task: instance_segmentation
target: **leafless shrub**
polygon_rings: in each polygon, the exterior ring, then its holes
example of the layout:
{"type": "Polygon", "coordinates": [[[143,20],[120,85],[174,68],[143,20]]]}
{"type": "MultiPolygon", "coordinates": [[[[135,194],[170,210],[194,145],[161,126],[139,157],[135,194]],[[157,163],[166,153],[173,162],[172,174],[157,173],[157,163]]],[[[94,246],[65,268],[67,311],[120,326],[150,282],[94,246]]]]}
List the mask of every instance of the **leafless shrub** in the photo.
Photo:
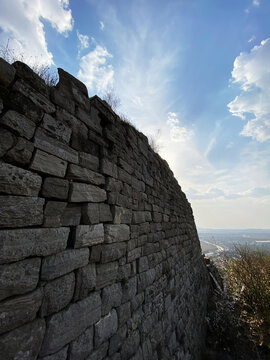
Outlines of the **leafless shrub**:
{"type": "Polygon", "coordinates": [[[158,143],[160,135],[161,135],[161,130],[159,129],[157,130],[155,135],[150,135],[148,138],[150,147],[151,147],[154,152],[159,153],[160,149],[161,149],[161,145],[158,143]]]}
{"type": "Polygon", "coordinates": [[[115,113],[118,110],[121,104],[120,98],[115,94],[114,90],[111,89],[111,90],[106,91],[105,95],[104,96],[103,100],[105,100],[115,113]]]}

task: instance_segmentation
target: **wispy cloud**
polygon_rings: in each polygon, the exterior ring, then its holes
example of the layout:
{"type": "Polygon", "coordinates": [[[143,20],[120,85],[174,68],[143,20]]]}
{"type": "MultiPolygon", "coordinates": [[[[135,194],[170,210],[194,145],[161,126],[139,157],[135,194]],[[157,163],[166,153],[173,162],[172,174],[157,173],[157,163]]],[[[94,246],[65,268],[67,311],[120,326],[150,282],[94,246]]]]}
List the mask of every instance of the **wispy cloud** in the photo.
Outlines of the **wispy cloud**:
{"type": "Polygon", "coordinates": [[[250,43],[256,40],[256,36],[254,35],[252,35],[248,41],[250,43]]]}
{"type": "Polygon", "coordinates": [[[232,101],[228,105],[229,111],[235,116],[237,116],[244,120],[246,120],[248,116],[253,115],[251,119],[247,121],[240,135],[251,137],[259,142],[263,142],[270,139],[270,64],[269,60],[270,56],[270,37],[269,39],[263,40],[260,45],[256,46],[248,53],[242,53],[234,60],[234,68],[232,72],[232,77],[234,82],[240,84],[242,92],[232,101]]]}
{"type": "Polygon", "coordinates": [[[23,55],[23,60],[29,64],[38,63],[48,65],[53,64],[53,55],[48,49],[44,28],[41,18],[47,20],[56,31],[61,34],[67,36],[68,32],[72,30],[74,21],[69,6],[69,0],[50,1],[42,0],[38,1],[26,0],[11,0],[0,2],[0,26],[3,31],[0,35],[0,42],[5,45],[9,38],[9,46],[15,53],[23,55]]]}
{"type": "Polygon", "coordinates": [[[102,30],[103,31],[105,27],[104,22],[102,21],[99,22],[100,26],[100,30],[102,30]]]}
{"type": "Polygon", "coordinates": [[[185,142],[185,141],[190,139],[193,133],[191,130],[189,130],[183,126],[180,126],[180,123],[177,117],[177,114],[172,112],[169,112],[167,122],[166,122],[169,127],[170,131],[170,137],[172,141],[177,142],[185,142]]]}
{"type": "Polygon", "coordinates": [[[253,0],[253,3],[252,4],[257,7],[261,6],[260,5],[260,0],[253,0]]]}
{"type": "Polygon", "coordinates": [[[78,57],[82,56],[81,55],[81,52],[89,47],[89,37],[86,35],[80,34],[80,33],[77,29],[76,33],[79,41],[78,48],[78,57]]]}
{"type": "Polygon", "coordinates": [[[105,47],[99,46],[101,45],[96,45],[95,49],[91,51],[80,59],[80,69],[77,75],[79,79],[85,83],[90,91],[97,91],[100,95],[109,89],[113,87],[114,79],[114,70],[112,65],[108,63],[112,56],[105,47]]]}

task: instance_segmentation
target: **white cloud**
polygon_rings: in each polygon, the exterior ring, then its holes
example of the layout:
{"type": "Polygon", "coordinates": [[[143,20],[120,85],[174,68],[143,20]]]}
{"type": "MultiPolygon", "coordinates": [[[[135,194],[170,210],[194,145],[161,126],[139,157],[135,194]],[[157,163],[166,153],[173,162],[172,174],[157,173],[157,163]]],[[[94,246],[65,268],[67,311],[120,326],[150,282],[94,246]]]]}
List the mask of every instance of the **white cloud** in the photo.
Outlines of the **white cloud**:
{"type": "Polygon", "coordinates": [[[38,0],[34,1],[30,0],[13,0],[5,1],[0,1],[0,26],[3,31],[0,35],[0,43],[4,46],[9,39],[9,46],[17,55],[23,55],[23,60],[30,64],[37,63],[48,65],[53,64],[53,55],[48,49],[46,41],[44,27],[41,19],[47,20],[57,32],[66,36],[68,32],[72,30],[73,26],[73,20],[68,0],[38,0]]]}
{"type": "Polygon", "coordinates": [[[250,43],[256,40],[256,36],[254,35],[252,35],[250,39],[247,41],[250,43]]]}
{"type": "Polygon", "coordinates": [[[253,5],[257,7],[261,6],[260,5],[260,0],[253,0],[253,5]]]}
{"type": "Polygon", "coordinates": [[[78,30],[76,31],[78,39],[80,43],[80,47],[81,49],[85,49],[89,47],[89,37],[86,35],[80,34],[78,30]]]}
{"type": "Polygon", "coordinates": [[[101,20],[100,23],[100,30],[102,30],[103,31],[105,26],[103,22],[101,20]]]}
{"type": "Polygon", "coordinates": [[[91,51],[80,59],[80,69],[77,75],[80,80],[86,84],[90,91],[98,91],[99,93],[103,93],[107,90],[113,87],[114,77],[114,70],[112,65],[107,63],[107,62],[112,56],[104,46],[97,45],[93,51],[91,51]]]}
{"type": "Polygon", "coordinates": [[[167,125],[169,125],[170,131],[170,137],[172,141],[177,142],[184,142],[190,139],[193,133],[192,132],[192,131],[182,126],[180,126],[180,123],[177,117],[176,113],[170,112],[168,114],[167,125]]]}
{"type": "Polygon", "coordinates": [[[252,117],[245,125],[240,135],[248,136],[260,142],[263,142],[270,139],[270,64],[269,60],[270,56],[270,37],[269,39],[263,40],[259,46],[255,46],[249,53],[242,53],[235,59],[232,74],[233,81],[241,85],[241,93],[233,101],[228,104],[229,111],[234,115],[246,120],[248,115],[252,117]]]}

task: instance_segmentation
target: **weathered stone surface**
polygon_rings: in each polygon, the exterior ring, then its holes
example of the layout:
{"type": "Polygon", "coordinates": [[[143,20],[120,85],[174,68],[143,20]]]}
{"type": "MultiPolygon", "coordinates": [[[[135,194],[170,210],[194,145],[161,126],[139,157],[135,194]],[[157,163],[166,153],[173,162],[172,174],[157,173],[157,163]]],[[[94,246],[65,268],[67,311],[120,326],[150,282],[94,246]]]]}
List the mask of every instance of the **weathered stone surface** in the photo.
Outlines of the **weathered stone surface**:
{"type": "Polygon", "coordinates": [[[66,161],[73,163],[78,164],[79,160],[77,151],[76,151],[67,145],[60,141],[51,137],[51,134],[45,130],[41,128],[38,128],[35,134],[34,141],[34,145],[39,149],[66,161]]]}
{"type": "Polygon", "coordinates": [[[113,206],[112,208],[113,216],[113,220],[114,224],[130,224],[132,219],[132,210],[117,206],[113,206]]]}
{"type": "Polygon", "coordinates": [[[66,360],[68,355],[68,346],[65,346],[65,347],[56,353],[54,353],[54,354],[43,357],[42,356],[42,360],[66,360]]]}
{"type": "Polygon", "coordinates": [[[138,280],[138,291],[139,293],[142,292],[142,291],[153,283],[155,279],[155,269],[152,268],[140,274],[138,280]]]}
{"type": "Polygon", "coordinates": [[[59,80],[59,86],[64,87],[70,90],[75,85],[78,90],[84,95],[87,97],[88,97],[88,93],[86,85],[76,78],[67,72],[62,69],[63,68],[58,68],[59,80]]]}
{"type": "Polygon", "coordinates": [[[20,260],[30,256],[45,256],[56,253],[65,249],[66,247],[68,237],[70,230],[69,228],[59,228],[47,229],[29,229],[7,230],[0,230],[0,263],[2,264],[20,260]]]}
{"type": "MultiPolygon", "coordinates": [[[[125,325],[118,329],[117,333],[110,338],[109,353],[109,358],[113,358],[113,354],[117,351],[119,350],[123,343],[126,338],[127,332],[127,326],[125,325]]],[[[121,360],[121,357],[120,358],[121,360]]]]}
{"type": "Polygon", "coordinates": [[[23,94],[25,96],[31,100],[34,104],[45,112],[50,114],[54,112],[55,112],[55,108],[54,104],[49,101],[45,96],[37,92],[23,80],[19,79],[20,80],[17,80],[13,86],[13,90],[23,94]]]}
{"type": "Polygon", "coordinates": [[[108,243],[118,242],[125,241],[129,240],[130,236],[130,229],[128,225],[123,224],[117,225],[119,224],[113,225],[106,224],[104,227],[105,233],[105,242],[108,243]]]}
{"type": "Polygon", "coordinates": [[[42,179],[40,176],[31,172],[17,167],[6,163],[0,162],[0,192],[17,195],[38,196],[39,191],[41,187],[42,179]]]}
{"type": "Polygon", "coordinates": [[[135,298],[137,291],[137,279],[135,275],[134,277],[133,277],[129,279],[128,280],[123,287],[123,290],[122,303],[124,303],[135,298]]]}
{"type": "Polygon", "coordinates": [[[56,201],[48,201],[45,208],[44,215],[44,221],[43,226],[46,227],[61,227],[62,225],[62,217],[67,204],[68,203],[56,201]]]}
{"type": "Polygon", "coordinates": [[[12,64],[12,65],[16,70],[16,75],[24,80],[36,90],[41,93],[47,97],[48,97],[48,89],[46,84],[44,80],[27,65],[21,61],[17,61],[12,64]]]}
{"type": "Polygon", "coordinates": [[[98,347],[104,342],[108,339],[114,334],[116,333],[118,326],[118,320],[116,311],[113,309],[110,313],[103,318],[100,319],[95,325],[95,346],[98,347]]]}
{"type": "Polygon", "coordinates": [[[88,328],[100,319],[101,311],[101,301],[98,293],[92,293],[89,297],[76,303],[72,304],[66,309],[50,317],[48,321],[45,335],[40,354],[42,356],[56,352],[71,341],[75,339],[80,335],[88,328]]]}
{"type": "Polygon", "coordinates": [[[74,248],[78,248],[92,246],[104,242],[104,228],[102,222],[101,224],[93,225],[78,225],[75,230],[74,239],[74,248]]]}
{"type": "Polygon", "coordinates": [[[52,88],[51,91],[51,98],[53,102],[66,110],[70,113],[73,114],[75,113],[75,105],[74,101],[67,96],[67,93],[57,88],[52,88]]]}
{"type": "Polygon", "coordinates": [[[68,195],[69,188],[69,184],[68,180],[61,179],[50,177],[46,177],[43,184],[42,191],[42,196],[49,198],[55,198],[63,200],[67,199],[68,195]]]}
{"type": "Polygon", "coordinates": [[[86,360],[101,360],[105,359],[107,352],[109,344],[108,341],[104,343],[88,357],[87,358],[86,360]]]}
{"type": "Polygon", "coordinates": [[[89,204],[84,205],[82,209],[82,215],[83,223],[86,224],[96,224],[100,222],[99,211],[99,204],[97,203],[87,203],[89,204]]]}
{"type": "Polygon", "coordinates": [[[102,134],[102,129],[100,123],[100,119],[97,112],[93,109],[91,107],[90,114],[86,112],[82,109],[79,106],[76,111],[76,115],[90,130],[94,130],[95,131],[99,134],[102,134]]]}
{"type": "Polygon", "coordinates": [[[103,263],[105,263],[119,259],[125,255],[126,251],[126,243],[122,242],[118,243],[108,244],[102,246],[101,261],[103,263]]]}
{"type": "Polygon", "coordinates": [[[101,203],[99,205],[99,218],[100,222],[108,222],[112,221],[112,215],[109,204],[101,203]]]}
{"type": "Polygon", "coordinates": [[[19,135],[26,138],[27,140],[31,139],[34,134],[34,132],[36,127],[35,123],[30,120],[23,115],[22,115],[15,111],[11,110],[8,110],[3,116],[0,121],[0,124],[4,125],[8,127],[14,131],[19,135]]]}
{"type": "Polygon", "coordinates": [[[74,297],[74,300],[82,299],[88,296],[90,292],[90,291],[94,289],[96,284],[96,265],[94,264],[89,264],[86,266],[81,268],[76,271],[76,285],[74,297]]]}
{"type": "Polygon", "coordinates": [[[65,226],[76,226],[80,224],[81,216],[81,206],[76,204],[68,204],[64,211],[61,221],[62,225],[65,226]]]}
{"type": "Polygon", "coordinates": [[[1,209],[0,210],[0,228],[7,227],[24,227],[34,225],[41,225],[43,221],[43,207],[45,200],[41,198],[34,197],[12,196],[0,196],[1,209]]]}
{"type": "Polygon", "coordinates": [[[7,62],[2,58],[0,58],[0,83],[5,86],[8,86],[14,79],[16,71],[14,67],[7,62]]]}
{"type": "Polygon", "coordinates": [[[146,221],[145,216],[145,212],[143,211],[133,211],[132,218],[132,222],[133,224],[137,224],[144,223],[146,221]]]}
{"type": "Polygon", "coordinates": [[[30,323],[22,326],[5,334],[0,337],[0,353],[3,359],[4,360],[36,360],[42,343],[45,332],[46,325],[45,320],[41,319],[37,319],[30,323]]]}
{"type": "Polygon", "coordinates": [[[118,267],[118,263],[116,262],[110,262],[112,263],[102,264],[97,264],[96,267],[97,275],[96,284],[96,288],[99,289],[104,287],[114,282],[117,276],[118,267]]]}
{"type": "Polygon", "coordinates": [[[47,114],[44,114],[44,116],[41,125],[43,128],[59,140],[64,142],[68,144],[72,133],[72,129],[71,128],[67,123],[53,117],[47,114]]]}
{"type": "Polygon", "coordinates": [[[11,330],[33,320],[35,318],[36,314],[40,307],[42,299],[42,293],[39,289],[35,291],[26,295],[19,296],[6,301],[1,302],[0,311],[0,334],[11,330]]]}
{"type": "Polygon", "coordinates": [[[68,170],[67,174],[67,178],[69,179],[86,182],[86,183],[90,183],[96,185],[101,185],[105,183],[105,180],[104,176],[98,173],[80,166],[72,164],[70,164],[68,170]]]}
{"type": "Polygon", "coordinates": [[[34,152],[34,145],[29,141],[21,137],[20,136],[17,140],[16,144],[9,150],[5,156],[5,160],[11,163],[22,165],[24,166],[29,164],[31,160],[33,152],[34,152]]]}
{"type": "Polygon", "coordinates": [[[0,136],[1,140],[0,145],[0,157],[4,156],[9,149],[11,149],[14,144],[15,144],[16,140],[15,136],[10,132],[7,130],[3,128],[0,128],[0,136]]]}
{"type": "Polygon", "coordinates": [[[140,258],[141,254],[141,248],[139,247],[140,248],[136,248],[128,252],[127,257],[127,262],[133,262],[135,260],[140,258]]]}
{"type": "Polygon", "coordinates": [[[117,312],[118,316],[119,326],[121,326],[126,322],[128,321],[131,316],[131,311],[130,302],[126,302],[117,308],[117,312]]]}
{"type": "Polygon", "coordinates": [[[39,279],[39,275],[41,260],[40,258],[33,258],[10,264],[0,265],[0,300],[4,299],[13,295],[23,294],[31,291],[35,289],[37,285],[39,279]]]}
{"type": "Polygon", "coordinates": [[[122,297],[122,288],[120,283],[116,283],[106,287],[102,290],[102,315],[108,314],[111,310],[113,307],[117,307],[120,306],[122,297]]]}
{"type": "Polygon", "coordinates": [[[108,175],[112,177],[117,179],[118,177],[118,171],[117,166],[108,160],[106,159],[102,159],[101,162],[101,167],[100,169],[102,174],[108,175]]]}
{"type": "Polygon", "coordinates": [[[95,202],[102,202],[106,200],[107,196],[105,190],[93,185],[80,183],[72,183],[71,186],[71,190],[70,201],[73,202],[86,202],[90,201],[95,202]]]}
{"type": "Polygon", "coordinates": [[[85,168],[95,171],[99,171],[99,158],[90,154],[83,152],[79,152],[79,164],[85,168]]]}
{"type": "Polygon", "coordinates": [[[43,259],[41,271],[41,278],[44,280],[51,280],[55,278],[63,275],[76,269],[87,265],[89,257],[89,249],[78,249],[74,250],[70,249],[54,255],[49,256],[43,259]]]}
{"type": "Polygon", "coordinates": [[[43,173],[57,176],[62,177],[64,177],[66,172],[67,166],[67,162],[53,155],[51,155],[45,152],[38,149],[37,149],[34,156],[32,163],[30,167],[31,170],[35,170],[43,173]]]}
{"type": "Polygon", "coordinates": [[[47,316],[59,311],[69,304],[73,296],[75,283],[75,276],[73,272],[69,274],[64,276],[56,279],[46,284],[43,289],[43,300],[41,308],[41,316],[47,316]]]}
{"type": "Polygon", "coordinates": [[[122,347],[121,352],[121,359],[124,360],[128,360],[137,350],[139,346],[140,342],[140,335],[138,330],[137,330],[130,334],[130,335],[125,341],[122,347]]]}
{"type": "Polygon", "coordinates": [[[139,272],[143,272],[149,269],[148,259],[147,256],[144,256],[140,258],[138,262],[138,268],[139,272]]]}
{"type": "Polygon", "coordinates": [[[92,352],[93,348],[93,326],[89,327],[91,328],[86,329],[84,333],[78,337],[75,341],[72,341],[70,345],[70,349],[69,360],[85,360],[86,357],[92,352]]]}

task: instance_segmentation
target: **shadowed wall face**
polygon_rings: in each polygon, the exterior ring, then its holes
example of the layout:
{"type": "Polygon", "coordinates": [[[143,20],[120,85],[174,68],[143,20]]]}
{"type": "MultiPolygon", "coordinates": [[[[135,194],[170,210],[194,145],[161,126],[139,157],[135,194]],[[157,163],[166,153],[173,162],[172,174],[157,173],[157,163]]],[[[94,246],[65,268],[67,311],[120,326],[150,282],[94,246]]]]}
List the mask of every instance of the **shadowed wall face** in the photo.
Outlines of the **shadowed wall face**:
{"type": "Polygon", "coordinates": [[[123,121],[98,96],[89,99],[85,85],[59,68],[60,80],[56,87],[50,88],[23,63],[17,62],[10,65],[0,58],[0,294],[0,352],[5,359],[81,360],[86,359],[199,359],[200,349],[204,340],[204,325],[208,288],[207,278],[191,207],[166,162],[152,151],[145,136],[123,121]]]}

